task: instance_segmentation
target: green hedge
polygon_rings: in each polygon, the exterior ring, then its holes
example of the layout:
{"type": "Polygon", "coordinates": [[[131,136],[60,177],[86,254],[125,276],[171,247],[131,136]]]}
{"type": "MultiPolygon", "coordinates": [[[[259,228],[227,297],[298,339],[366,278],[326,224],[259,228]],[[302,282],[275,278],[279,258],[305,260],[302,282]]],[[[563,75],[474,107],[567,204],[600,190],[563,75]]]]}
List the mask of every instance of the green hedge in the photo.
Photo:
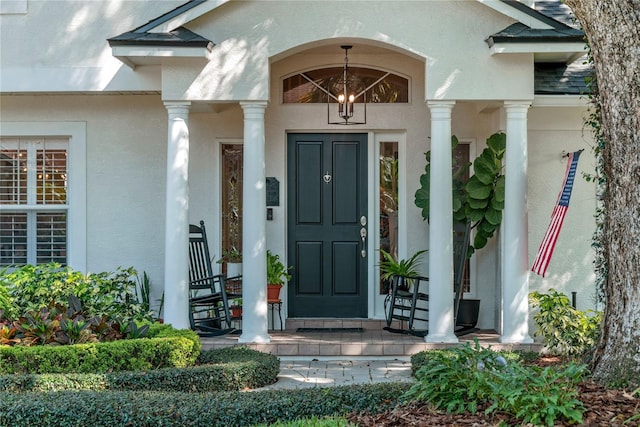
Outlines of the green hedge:
{"type": "Polygon", "coordinates": [[[154,426],[244,426],[316,416],[344,414],[354,411],[382,412],[395,406],[399,397],[410,387],[407,383],[387,383],[341,387],[251,392],[189,393],[129,392],[93,392],[89,391],[69,392],[58,392],[0,393],[0,426],[22,427],[37,425],[43,427],[51,426],[62,427],[84,425],[99,427],[129,426],[133,427],[154,426]]]}
{"type": "Polygon", "coordinates": [[[267,376],[264,372],[264,367],[257,363],[238,362],[224,365],[207,365],[185,368],[172,368],[134,372],[118,372],[98,374],[83,374],[79,373],[59,374],[42,374],[0,375],[0,391],[22,392],[27,391],[99,390],[140,391],[194,392],[209,392],[232,391],[261,387],[273,383],[277,380],[278,369],[267,376]]]}
{"type": "Polygon", "coordinates": [[[150,331],[151,338],[134,339],[100,343],[81,344],[68,346],[0,347],[0,373],[9,374],[79,373],[97,373],[123,371],[135,371],[173,367],[193,366],[199,354],[200,344],[197,334],[188,330],[173,330],[170,326],[156,325],[150,331]]]}
{"type": "Polygon", "coordinates": [[[235,391],[261,387],[276,382],[279,371],[279,359],[275,356],[242,347],[235,347],[230,349],[206,351],[201,354],[198,363],[208,361],[210,363],[194,367],[161,369],[135,372],[89,373],[0,375],[0,391],[22,392],[27,391],[98,390],[125,390],[181,392],[206,392],[235,391]]]}

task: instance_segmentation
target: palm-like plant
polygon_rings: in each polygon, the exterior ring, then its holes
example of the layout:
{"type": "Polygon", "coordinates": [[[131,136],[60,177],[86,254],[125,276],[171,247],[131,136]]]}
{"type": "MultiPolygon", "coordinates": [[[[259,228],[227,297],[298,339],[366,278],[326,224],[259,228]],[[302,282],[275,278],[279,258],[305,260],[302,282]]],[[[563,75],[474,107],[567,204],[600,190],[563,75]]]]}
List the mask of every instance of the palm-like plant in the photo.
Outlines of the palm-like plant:
{"type": "Polygon", "coordinates": [[[382,275],[382,279],[387,280],[391,279],[393,276],[414,277],[418,275],[418,268],[421,263],[420,256],[427,251],[425,250],[421,250],[415,253],[408,259],[395,260],[392,255],[380,248],[380,252],[383,256],[384,260],[380,262],[379,267],[382,275]]]}

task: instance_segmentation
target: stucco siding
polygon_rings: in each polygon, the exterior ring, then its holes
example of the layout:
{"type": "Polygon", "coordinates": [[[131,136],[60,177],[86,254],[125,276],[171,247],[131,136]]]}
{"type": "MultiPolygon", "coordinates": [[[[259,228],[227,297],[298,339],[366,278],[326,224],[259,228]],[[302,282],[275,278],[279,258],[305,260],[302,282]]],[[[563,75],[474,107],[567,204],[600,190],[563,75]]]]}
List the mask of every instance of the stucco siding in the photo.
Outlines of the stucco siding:
{"type": "Polygon", "coordinates": [[[562,186],[567,160],[562,154],[583,149],[579,163],[570,204],[562,230],[559,236],[554,254],[545,278],[531,273],[531,290],[546,291],[551,287],[570,296],[572,292],[577,292],[577,305],[579,309],[595,308],[595,300],[592,237],[595,230],[596,184],[584,180],[584,174],[595,174],[595,161],[591,147],[593,143],[590,129],[583,124],[586,110],[578,107],[568,108],[540,107],[532,109],[530,115],[529,148],[529,173],[528,177],[529,199],[529,259],[532,264],[549,222],[552,210],[562,186]]]}

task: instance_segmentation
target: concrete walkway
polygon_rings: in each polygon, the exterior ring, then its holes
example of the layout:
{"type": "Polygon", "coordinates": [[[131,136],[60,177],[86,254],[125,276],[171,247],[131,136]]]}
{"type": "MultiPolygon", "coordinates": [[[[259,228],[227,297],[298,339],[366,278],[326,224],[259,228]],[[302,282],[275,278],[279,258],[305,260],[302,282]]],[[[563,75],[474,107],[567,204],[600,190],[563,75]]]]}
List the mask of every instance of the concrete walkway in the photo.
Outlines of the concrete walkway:
{"type": "Polygon", "coordinates": [[[303,388],[339,386],[358,384],[369,384],[387,382],[412,382],[411,365],[409,358],[386,358],[346,360],[342,359],[322,358],[305,359],[299,358],[289,359],[281,358],[280,372],[277,383],[256,390],[298,389],[303,388]]]}

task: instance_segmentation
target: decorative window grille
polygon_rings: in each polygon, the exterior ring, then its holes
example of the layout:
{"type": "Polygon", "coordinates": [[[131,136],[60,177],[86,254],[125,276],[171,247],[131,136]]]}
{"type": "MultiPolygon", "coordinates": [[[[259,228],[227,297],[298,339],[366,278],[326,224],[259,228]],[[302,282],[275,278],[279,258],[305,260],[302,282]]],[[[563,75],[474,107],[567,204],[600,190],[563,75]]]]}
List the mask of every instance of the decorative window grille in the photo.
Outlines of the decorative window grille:
{"type": "Polygon", "coordinates": [[[66,265],[67,261],[67,213],[69,209],[67,198],[67,185],[68,165],[67,159],[68,139],[51,137],[44,138],[10,138],[0,138],[0,266],[9,266],[55,262],[66,265]]]}
{"type": "MultiPolygon", "coordinates": [[[[398,153],[399,145],[397,141],[381,141],[380,146],[379,167],[380,181],[379,196],[379,212],[380,216],[379,221],[380,226],[379,233],[379,248],[388,253],[396,260],[398,259],[398,216],[399,212],[398,193],[398,176],[399,168],[398,153]]],[[[390,282],[380,279],[380,294],[386,294],[389,290],[390,282]]],[[[380,263],[384,260],[382,253],[379,253],[380,263]]]]}
{"type": "Polygon", "coordinates": [[[237,144],[222,144],[222,187],[221,191],[222,223],[221,238],[223,251],[228,251],[234,248],[241,252],[242,250],[242,207],[243,145],[237,144]]]}
{"type": "MultiPolygon", "coordinates": [[[[342,90],[341,81],[343,74],[343,67],[332,67],[313,70],[291,76],[283,80],[283,103],[316,103],[337,102],[328,93],[335,94],[342,90]]],[[[409,93],[408,79],[392,73],[374,69],[361,67],[348,67],[353,79],[358,82],[357,86],[358,96],[363,95],[367,102],[374,103],[408,103],[409,93]]]]}

